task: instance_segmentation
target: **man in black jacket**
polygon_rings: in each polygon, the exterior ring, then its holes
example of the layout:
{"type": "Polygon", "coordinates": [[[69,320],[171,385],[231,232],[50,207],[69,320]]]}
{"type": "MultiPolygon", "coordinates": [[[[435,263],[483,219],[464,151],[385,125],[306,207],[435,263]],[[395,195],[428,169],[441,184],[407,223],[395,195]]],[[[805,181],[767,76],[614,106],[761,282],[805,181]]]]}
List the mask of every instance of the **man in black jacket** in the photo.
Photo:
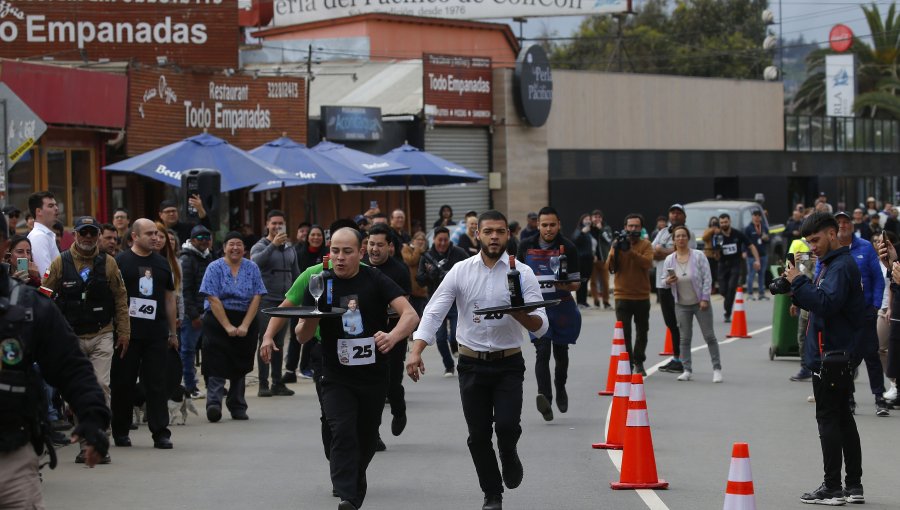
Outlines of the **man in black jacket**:
{"type": "Polygon", "coordinates": [[[204,298],[198,293],[207,267],[213,259],[210,249],[212,238],[211,232],[202,225],[197,225],[190,231],[190,239],[183,244],[180,259],[182,271],[182,280],[184,311],[184,319],[181,325],[181,339],[180,352],[183,368],[183,384],[193,399],[205,398],[205,394],[199,388],[194,364],[197,348],[202,332],[202,318],[204,307],[204,298]]]}
{"type": "MultiPolygon", "coordinates": [[[[417,283],[428,288],[429,296],[433,295],[443,279],[454,264],[468,258],[467,253],[451,243],[449,230],[445,227],[436,227],[434,231],[433,246],[421,256],[416,278],[417,283]]],[[[457,311],[455,304],[450,310],[436,335],[436,342],[445,368],[444,377],[453,377],[455,369],[454,355],[457,351],[456,334],[457,311]],[[449,339],[447,332],[449,327],[449,339]]]]}
{"type": "Polygon", "coordinates": [[[824,481],[819,488],[801,496],[801,502],[814,504],[841,505],[847,502],[864,503],[862,476],[860,439],[849,404],[853,382],[852,367],[858,350],[857,336],[861,329],[866,306],[859,270],[847,247],[841,247],[837,237],[838,226],[834,216],[825,212],[815,212],[802,223],[801,233],[822,266],[814,282],[791,265],[784,275],[791,283],[794,304],[809,312],[809,324],[804,345],[804,361],[808,369],[815,373],[812,379],[816,406],[816,415],[825,471],[824,481]],[[846,466],[845,489],[841,486],[842,457],[846,466]]]}

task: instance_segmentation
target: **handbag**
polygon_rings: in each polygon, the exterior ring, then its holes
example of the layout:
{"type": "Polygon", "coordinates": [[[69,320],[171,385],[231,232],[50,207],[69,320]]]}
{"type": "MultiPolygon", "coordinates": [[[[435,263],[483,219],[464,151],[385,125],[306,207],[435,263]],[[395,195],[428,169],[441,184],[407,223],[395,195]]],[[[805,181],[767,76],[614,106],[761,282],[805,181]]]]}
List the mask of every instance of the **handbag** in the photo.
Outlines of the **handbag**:
{"type": "Polygon", "coordinates": [[[823,383],[830,389],[836,390],[846,388],[852,379],[851,357],[846,351],[830,351],[823,354],[820,372],[820,377],[823,383]]]}

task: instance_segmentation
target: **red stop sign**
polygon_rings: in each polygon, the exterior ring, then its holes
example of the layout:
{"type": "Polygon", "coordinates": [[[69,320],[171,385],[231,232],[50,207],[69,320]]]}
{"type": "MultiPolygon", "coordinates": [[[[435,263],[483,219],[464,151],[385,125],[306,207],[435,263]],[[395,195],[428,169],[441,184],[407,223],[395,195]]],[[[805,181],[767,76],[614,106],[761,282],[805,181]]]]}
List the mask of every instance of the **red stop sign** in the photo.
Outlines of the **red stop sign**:
{"type": "Polygon", "coordinates": [[[853,40],[853,32],[848,26],[841,24],[837,24],[830,30],[829,41],[832,49],[837,52],[845,52],[851,48],[853,40]]]}

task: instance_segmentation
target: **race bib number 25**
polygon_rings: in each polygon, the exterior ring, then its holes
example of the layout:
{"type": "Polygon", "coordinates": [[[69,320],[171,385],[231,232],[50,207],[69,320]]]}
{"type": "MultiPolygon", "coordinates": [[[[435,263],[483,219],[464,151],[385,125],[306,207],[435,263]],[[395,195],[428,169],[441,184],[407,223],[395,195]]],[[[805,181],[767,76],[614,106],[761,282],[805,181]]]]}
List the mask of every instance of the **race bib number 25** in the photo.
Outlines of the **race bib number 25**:
{"type": "Polygon", "coordinates": [[[374,337],[365,337],[367,338],[349,339],[338,339],[337,343],[338,357],[341,364],[347,366],[360,366],[373,364],[376,362],[375,345],[374,337]]]}
{"type": "Polygon", "coordinates": [[[129,316],[140,319],[153,320],[155,319],[157,310],[157,301],[133,297],[129,301],[129,316]]]}

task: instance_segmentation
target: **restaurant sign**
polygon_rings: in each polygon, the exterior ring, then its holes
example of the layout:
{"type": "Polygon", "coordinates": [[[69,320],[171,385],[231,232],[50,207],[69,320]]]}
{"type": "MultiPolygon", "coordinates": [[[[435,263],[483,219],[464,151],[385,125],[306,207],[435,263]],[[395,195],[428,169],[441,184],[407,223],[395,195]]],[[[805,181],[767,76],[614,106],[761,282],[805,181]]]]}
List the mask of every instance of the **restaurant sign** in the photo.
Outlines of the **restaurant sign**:
{"type": "Polygon", "coordinates": [[[137,155],[206,131],[243,149],[252,149],[284,134],[298,140],[306,140],[305,82],[302,78],[288,77],[256,78],[243,75],[176,73],[161,72],[157,69],[131,69],[129,84],[129,119],[127,149],[128,155],[137,155]]]}
{"type": "Polygon", "coordinates": [[[425,54],[423,58],[423,88],[425,116],[436,124],[467,125],[490,125],[492,121],[492,66],[490,58],[425,54]]]}

